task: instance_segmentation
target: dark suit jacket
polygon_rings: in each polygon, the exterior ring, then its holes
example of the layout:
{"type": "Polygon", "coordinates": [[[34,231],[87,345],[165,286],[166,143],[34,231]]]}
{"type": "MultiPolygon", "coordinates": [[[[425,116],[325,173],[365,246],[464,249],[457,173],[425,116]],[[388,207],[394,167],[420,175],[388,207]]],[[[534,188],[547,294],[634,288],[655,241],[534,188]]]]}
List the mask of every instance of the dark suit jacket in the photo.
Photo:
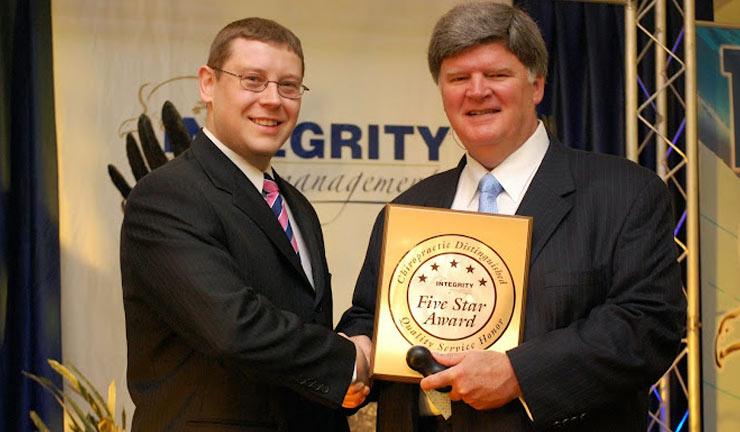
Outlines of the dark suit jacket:
{"type": "MultiPolygon", "coordinates": [[[[507,352],[535,420],[531,422],[517,400],[497,410],[477,411],[462,403],[454,403],[451,421],[455,431],[503,430],[520,431],[555,428],[584,431],[644,431],[647,424],[648,387],[668,368],[678,351],[685,317],[685,304],[673,240],[670,198],[664,183],[653,173],[621,158],[568,149],[551,138],[550,146],[516,213],[534,217],[523,344],[507,352]]],[[[383,227],[382,211],[373,230],[366,259],[356,286],[352,308],[345,313],[337,329],[352,334],[372,334],[383,227]]],[[[415,431],[418,386],[379,383],[378,430],[415,431]]],[[[464,159],[457,168],[425,179],[398,197],[396,203],[444,208],[451,207],[464,159]]]]}
{"type": "Polygon", "coordinates": [[[128,347],[128,386],[136,408],[133,419],[132,431],[191,430],[348,430],[346,419],[338,409],[351,380],[355,356],[354,344],[332,332],[332,297],[320,223],[310,203],[294,188],[276,176],[281,192],[291,209],[310,252],[315,289],[310,284],[277,219],[261,195],[238,168],[201,132],[187,152],[141,179],[128,198],[121,236],[121,267],[128,347]]]}

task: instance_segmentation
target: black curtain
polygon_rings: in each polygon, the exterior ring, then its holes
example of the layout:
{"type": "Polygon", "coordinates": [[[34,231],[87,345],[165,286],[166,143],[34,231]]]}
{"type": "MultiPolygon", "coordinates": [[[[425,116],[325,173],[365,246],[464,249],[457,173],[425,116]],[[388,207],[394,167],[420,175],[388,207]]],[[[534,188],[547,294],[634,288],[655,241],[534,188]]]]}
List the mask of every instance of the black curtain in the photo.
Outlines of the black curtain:
{"type": "MultiPolygon", "coordinates": [[[[567,0],[514,0],[515,4],[529,13],[541,28],[550,57],[544,100],[537,108],[549,130],[567,145],[576,148],[624,156],[624,7],[620,5],[586,3],[567,0]]],[[[682,57],[682,43],[680,39],[683,18],[670,3],[667,24],[669,46],[679,41],[679,52],[682,57]]],[[[652,91],[654,87],[654,63],[652,49],[640,64],[640,75],[649,78],[641,84],[652,91]]],[[[714,18],[712,0],[696,0],[695,5],[697,19],[710,21],[714,18]]],[[[674,98],[669,104],[669,129],[677,131],[680,127],[682,111],[674,98]]],[[[654,167],[654,154],[648,150],[641,160],[642,165],[654,167]]],[[[651,29],[652,15],[648,15],[641,23],[651,29]]],[[[638,33],[640,46],[647,44],[647,37],[638,33]]],[[[645,137],[648,131],[642,126],[639,137],[645,137]]],[[[640,103],[646,99],[639,89],[640,103]]],[[[676,86],[683,89],[683,82],[679,81],[676,86]]],[[[652,116],[648,109],[645,115],[652,116]]]]}
{"type": "Polygon", "coordinates": [[[46,358],[61,359],[59,240],[58,229],[57,158],[54,124],[50,0],[2,0],[0,19],[0,295],[0,431],[29,431],[35,429],[28,416],[30,410],[35,410],[52,430],[62,430],[62,410],[50,395],[37,384],[22,375],[21,370],[47,377],[61,386],[61,380],[46,363],[46,358]]]}
{"type": "Polygon", "coordinates": [[[578,2],[564,1],[521,0],[514,2],[530,14],[541,27],[550,58],[544,98],[538,109],[549,130],[568,146],[575,148],[619,155],[624,155],[624,30],[623,7],[614,5],[598,4],[585,5],[578,2]]]}

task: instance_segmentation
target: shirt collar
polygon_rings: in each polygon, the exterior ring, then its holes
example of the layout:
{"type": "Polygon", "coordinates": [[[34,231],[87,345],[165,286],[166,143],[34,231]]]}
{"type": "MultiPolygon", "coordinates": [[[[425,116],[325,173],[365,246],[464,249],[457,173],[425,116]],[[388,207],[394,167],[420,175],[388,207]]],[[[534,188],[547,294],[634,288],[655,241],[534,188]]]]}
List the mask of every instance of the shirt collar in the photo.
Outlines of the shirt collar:
{"type": "MultiPolygon", "coordinates": [[[[264,176],[264,172],[251,165],[247,160],[237,153],[232,150],[224,144],[210,131],[205,126],[202,129],[204,133],[225,156],[230,159],[249,180],[257,189],[261,194],[263,190],[264,176]]],[[[272,166],[269,166],[267,170],[273,178],[275,178],[272,166]]]]}
{"type": "Polygon", "coordinates": [[[459,189],[465,192],[471,196],[465,197],[465,202],[472,202],[475,197],[480,179],[489,172],[494,175],[503,187],[504,191],[509,195],[514,202],[518,204],[521,200],[532,177],[543,159],[549,145],[549,138],[542,122],[538,120],[538,125],[535,131],[521,146],[490,172],[467,152],[466,155],[466,165],[461,174],[460,181],[467,186],[459,189]]]}

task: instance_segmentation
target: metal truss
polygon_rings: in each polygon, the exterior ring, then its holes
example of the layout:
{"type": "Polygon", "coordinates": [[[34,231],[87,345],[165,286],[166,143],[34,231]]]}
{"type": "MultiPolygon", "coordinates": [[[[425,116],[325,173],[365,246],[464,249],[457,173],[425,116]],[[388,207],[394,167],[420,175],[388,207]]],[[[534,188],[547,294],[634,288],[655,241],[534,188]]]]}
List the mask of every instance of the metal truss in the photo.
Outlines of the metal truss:
{"type": "Polygon", "coordinates": [[[674,238],[680,252],[679,261],[685,271],[684,289],[688,304],[687,334],[682,343],[682,350],[662,379],[651,388],[651,407],[647,431],[699,431],[701,427],[699,317],[698,204],[696,98],[695,30],[694,0],[684,0],[680,5],[678,0],[625,0],[626,118],[626,156],[636,162],[655,160],[654,169],[675,193],[674,205],[680,216],[674,232],[674,238]],[[683,20],[683,27],[677,35],[667,35],[666,18],[670,12],[676,12],[683,20]],[[669,108],[673,109],[676,117],[684,117],[680,122],[670,121],[669,108]]]}

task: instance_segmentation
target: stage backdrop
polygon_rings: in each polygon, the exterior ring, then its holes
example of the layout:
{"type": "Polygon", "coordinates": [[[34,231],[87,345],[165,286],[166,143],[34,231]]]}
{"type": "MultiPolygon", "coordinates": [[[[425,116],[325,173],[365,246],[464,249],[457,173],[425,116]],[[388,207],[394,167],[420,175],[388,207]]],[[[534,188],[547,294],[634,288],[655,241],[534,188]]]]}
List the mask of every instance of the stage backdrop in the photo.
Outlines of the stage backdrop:
{"type": "Polygon", "coordinates": [[[740,431],[740,238],[740,144],[740,29],[722,28],[708,24],[697,28],[697,48],[699,112],[699,140],[701,270],[703,401],[704,429],[714,431],[740,431]]]}
{"type": "Polygon", "coordinates": [[[452,139],[437,90],[427,70],[426,48],[434,22],[457,1],[451,0],[378,0],[371,2],[350,2],[339,0],[247,2],[243,1],[145,0],[131,1],[61,0],[52,2],[54,65],[59,166],[63,355],[88,374],[96,386],[103,389],[112,378],[118,383],[118,395],[130,414],[132,406],[125,387],[126,350],[118,254],[122,198],[107,177],[106,164],[114,164],[132,181],[124,150],[124,134],[136,130],[136,118],[144,112],[151,117],[160,140],[164,139],[159,113],[164,100],[171,100],[194,132],[204,123],[205,109],[198,96],[195,74],[206,59],[210,43],[221,26],[248,15],[272,18],[292,29],[302,39],[306,62],[305,83],[311,90],[305,95],[297,129],[274,164],[280,173],[303,191],[315,205],[323,225],[335,295],[335,319],[349,306],[355,279],[361,265],[373,220],[383,204],[423,177],[455,165],[463,152],[452,139]]]}

